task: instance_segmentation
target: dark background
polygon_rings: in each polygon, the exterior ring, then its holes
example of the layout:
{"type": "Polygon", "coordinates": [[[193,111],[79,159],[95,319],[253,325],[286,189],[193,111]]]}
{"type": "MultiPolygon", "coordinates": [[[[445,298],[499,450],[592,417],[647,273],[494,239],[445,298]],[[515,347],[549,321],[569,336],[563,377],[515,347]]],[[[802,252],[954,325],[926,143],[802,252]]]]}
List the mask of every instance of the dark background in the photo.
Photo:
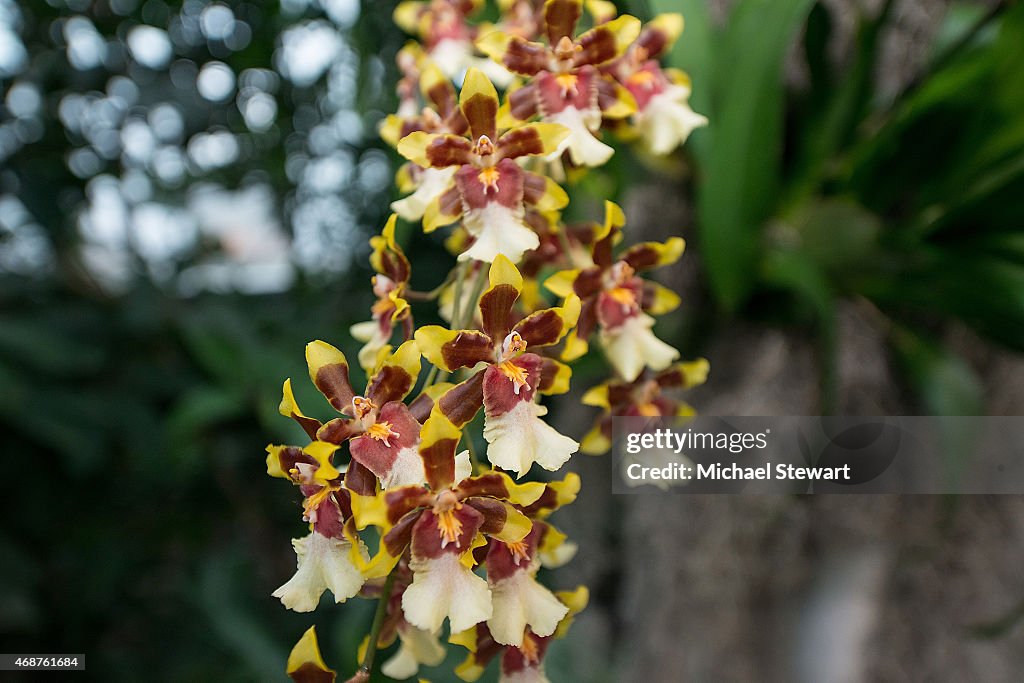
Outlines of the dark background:
{"type": "MultiPolygon", "coordinates": [[[[289,539],[303,531],[293,490],[265,476],[263,447],[301,437],[276,411],[282,379],[289,376],[309,413],[325,414],[305,379],[302,345],[319,337],[355,353],[346,328],[370,314],[368,238],[387,218],[396,158],[373,133],[393,104],[394,54],[405,39],[389,20],[394,3],[312,0],[265,3],[143,0],[0,0],[0,448],[6,468],[0,536],[0,651],[85,652],[91,680],[279,680],[288,650],[309,623],[317,623],[326,661],[347,675],[371,617],[372,603],[325,604],[313,616],[290,613],[269,595],[295,568],[289,539]]],[[[605,196],[625,205],[630,241],[684,234],[689,252],[662,279],[684,292],[683,311],[662,321],[658,332],[690,357],[710,357],[711,380],[687,398],[704,414],[1020,414],[1024,404],[1024,123],[1024,7],[1012,2],[687,0],[618,3],[646,20],[658,11],[684,11],[688,27],[669,61],[694,77],[693,106],[712,120],[674,157],[654,160],[621,145],[611,164],[572,188],[571,218],[594,219],[605,196]]],[[[588,582],[593,604],[549,657],[549,677],[558,680],[1015,680],[1022,667],[1024,509],[1019,498],[861,498],[611,497],[609,460],[578,455],[570,464],[583,475],[584,494],[559,520],[582,547],[575,562],[549,577],[557,588],[588,582]]],[[[414,258],[414,288],[430,289],[451,264],[437,240],[403,225],[401,239],[414,258]]],[[[594,415],[566,397],[552,413],[577,439],[594,415]]],[[[598,382],[605,371],[596,357],[575,368],[579,388],[598,382]]]]}

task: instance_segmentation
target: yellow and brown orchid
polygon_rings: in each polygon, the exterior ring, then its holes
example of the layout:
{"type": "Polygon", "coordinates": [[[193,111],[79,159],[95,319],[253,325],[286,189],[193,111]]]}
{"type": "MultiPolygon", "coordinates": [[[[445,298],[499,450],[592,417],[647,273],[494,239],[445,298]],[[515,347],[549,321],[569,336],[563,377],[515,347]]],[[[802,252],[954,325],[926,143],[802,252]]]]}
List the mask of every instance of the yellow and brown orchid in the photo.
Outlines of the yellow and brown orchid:
{"type": "Polygon", "coordinates": [[[490,286],[481,297],[479,305],[481,329],[450,330],[439,326],[422,327],[415,334],[421,353],[434,365],[450,372],[463,368],[472,370],[474,374],[438,398],[434,408],[457,425],[465,425],[483,407],[485,411],[484,436],[488,443],[487,456],[493,466],[524,475],[536,461],[541,467],[554,471],[561,467],[578,448],[576,441],[562,435],[540,419],[547,411],[534,400],[538,394],[562,393],[567,389],[570,371],[567,366],[529,350],[557,344],[577,322],[580,301],[570,293],[563,306],[536,311],[517,321],[514,308],[523,288],[522,276],[507,258],[499,256],[492,265],[489,274],[490,286]]]}
{"type": "Polygon", "coordinates": [[[406,32],[417,37],[423,48],[449,79],[458,79],[475,60],[473,41],[477,33],[476,28],[468,19],[483,7],[483,0],[408,0],[398,3],[393,15],[395,23],[406,32]]]}
{"type": "Polygon", "coordinates": [[[357,528],[372,524],[382,528],[380,551],[366,568],[369,574],[390,571],[408,547],[413,580],[403,594],[402,607],[405,618],[412,626],[435,633],[447,617],[453,630],[462,630],[491,617],[491,594],[486,582],[472,572],[475,549],[486,544],[487,536],[513,543],[522,541],[532,529],[531,521],[514,506],[532,504],[544,491],[540,484],[516,485],[506,474],[491,472],[475,476],[462,476],[456,462],[456,449],[462,433],[440,413],[435,412],[425,423],[419,451],[426,471],[427,485],[407,486],[382,492],[372,499],[359,497],[354,519],[357,528]]]}
{"type": "Polygon", "coordinates": [[[358,323],[349,328],[352,337],[365,343],[358,356],[361,367],[369,373],[376,367],[382,353],[389,353],[391,349],[390,343],[394,328],[399,323],[403,324],[406,340],[412,336],[413,324],[410,306],[404,297],[411,273],[409,261],[395,238],[396,216],[392,213],[381,234],[370,239],[371,253],[370,262],[376,273],[372,280],[373,291],[377,299],[371,310],[372,320],[358,323]]]}
{"type": "Polygon", "coordinates": [[[647,242],[636,244],[616,256],[613,249],[620,239],[625,217],[620,207],[611,202],[605,202],[606,218],[592,246],[592,267],[560,271],[545,281],[545,287],[558,296],[577,295],[582,303],[578,325],[567,342],[563,360],[573,360],[587,352],[589,336],[596,330],[610,363],[624,380],[633,381],[647,366],[657,371],[667,368],[679,355],[677,350],[657,338],[650,329],[654,323],[653,315],[660,315],[675,309],[680,303],[679,297],[664,286],[640,278],[637,273],[674,263],[681,257],[685,244],[681,237],[673,237],[663,243],[647,242]]]}
{"type": "Polygon", "coordinates": [[[576,27],[583,10],[583,0],[547,0],[543,12],[546,45],[496,30],[479,38],[476,44],[482,51],[514,73],[531,78],[527,84],[509,93],[509,112],[515,119],[526,120],[539,116],[542,120],[565,125],[570,132],[556,153],[568,152],[573,165],[590,167],[603,165],[614,153],[613,149],[595,137],[603,118],[620,119],[636,110],[632,95],[614,80],[601,73],[598,67],[622,56],[639,34],[641,22],[628,14],[576,35],[576,27]]]}
{"type": "Polygon", "coordinates": [[[424,231],[429,232],[462,218],[463,225],[474,240],[468,249],[458,256],[460,260],[473,259],[491,263],[500,253],[517,262],[525,252],[538,246],[538,238],[524,221],[526,206],[531,205],[543,211],[559,209],[569,201],[563,190],[550,179],[522,169],[514,160],[527,156],[552,154],[569,133],[563,126],[542,123],[517,126],[499,135],[497,120],[499,104],[496,89],[481,70],[469,69],[460,94],[460,108],[469,124],[469,136],[416,131],[403,138],[398,145],[399,154],[421,167],[438,169],[455,168],[454,184],[426,207],[423,218],[424,231]]]}
{"type": "Polygon", "coordinates": [[[472,683],[481,677],[489,663],[500,657],[500,670],[499,683],[548,683],[544,670],[544,658],[551,641],[565,637],[576,615],[585,608],[589,600],[589,592],[583,585],[572,591],[560,591],[553,594],[564,607],[566,611],[552,634],[543,637],[526,628],[518,645],[504,645],[496,640],[487,623],[482,623],[464,631],[452,633],[448,641],[466,648],[469,652],[466,658],[455,670],[456,675],[465,682],[472,683]]]}
{"type": "MultiPolygon", "coordinates": [[[[468,123],[458,105],[457,93],[452,83],[428,57],[422,55],[416,62],[417,81],[419,96],[403,93],[402,106],[397,114],[388,115],[380,129],[381,136],[391,147],[396,147],[401,139],[414,132],[421,131],[426,133],[464,135],[468,129],[468,123]]],[[[418,221],[422,219],[426,207],[450,185],[456,168],[424,168],[410,161],[400,167],[396,175],[396,182],[400,191],[412,193],[405,197],[392,203],[391,209],[406,221],[418,221]]],[[[417,60],[412,56],[407,56],[405,61],[417,60]]]]}
{"type": "Polygon", "coordinates": [[[684,23],[682,14],[669,13],[658,16],[644,26],[638,38],[620,59],[606,65],[603,70],[616,78],[632,94],[637,108],[630,118],[631,123],[646,149],[656,155],[667,155],[683,144],[694,130],[707,125],[707,118],[694,112],[688,103],[692,88],[689,76],[681,70],[663,68],[657,59],[669,50],[682,32],[684,23]]]}
{"type": "Polygon", "coordinates": [[[701,358],[697,360],[677,363],[659,372],[645,371],[632,382],[612,381],[597,385],[585,393],[580,401],[586,405],[603,408],[603,412],[592,429],[584,437],[581,447],[582,452],[596,455],[607,452],[611,445],[612,417],[687,417],[695,414],[694,408],[687,403],[666,395],[665,391],[681,391],[701,385],[706,381],[710,366],[706,359],[701,358]]]}

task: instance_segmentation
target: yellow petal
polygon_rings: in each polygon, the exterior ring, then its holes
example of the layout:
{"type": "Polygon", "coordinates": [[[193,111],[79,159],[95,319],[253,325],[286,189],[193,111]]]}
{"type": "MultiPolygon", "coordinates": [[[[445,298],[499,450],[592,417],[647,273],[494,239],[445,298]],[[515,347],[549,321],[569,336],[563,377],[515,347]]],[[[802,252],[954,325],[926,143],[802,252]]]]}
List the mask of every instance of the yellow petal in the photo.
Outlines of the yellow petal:
{"type": "Polygon", "coordinates": [[[565,345],[561,357],[562,361],[570,362],[586,354],[590,346],[587,341],[579,338],[575,330],[572,330],[566,338],[565,345]]]}
{"type": "Polygon", "coordinates": [[[394,23],[407,33],[412,34],[418,33],[419,19],[419,14],[424,7],[425,3],[420,1],[407,1],[399,3],[393,13],[393,19],[394,23]]]}
{"type": "Polygon", "coordinates": [[[316,383],[318,372],[324,367],[330,365],[342,364],[348,367],[347,359],[341,351],[333,346],[321,340],[316,340],[306,345],[305,353],[310,377],[313,382],[316,383]]]}
{"type": "Polygon", "coordinates": [[[606,383],[593,387],[586,392],[581,399],[581,402],[586,405],[610,409],[609,397],[609,385],[606,383]]]}
{"type": "Polygon", "coordinates": [[[501,31],[492,31],[482,36],[476,40],[475,44],[478,50],[500,64],[503,62],[503,58],[513,37],[501,31]]]}
{"type": "Polygon", "coordinates": [[[427,156],[426,151],[427,147],[435,141],[444,137],[440,134],[429,133],[422,131],[415,131],[404,137],[397,143],[396,148],[399,154],[414,163],[425,168],[431,165],[427,156]]]}
{"type": "Polygon", "coordinates": [[[542,122],[540,123],[528,124],[539,134],[544,150],[541,154],[548,155],[554,153],[569,135],[571,130],[562,124],[542,122]]]}
{"type": "Polygon", "coordinates": [[[653,287],[654,295],[652,303],[644,310],[653,315],[660,315],[668,313],[678,308],[681,302],[681,298],[673,291],[657,283],[650,282],[649,285],[653,287]]]}
{"type": "Polygon", "coordinates": [[[268,445],[265,449],[267,453],[266,463],[267,467],[267,474],[272,477],[290,479],[289,475],[281,469],[280,464],[279,453],[287,446],[275,445],[268,445]]]}
{"type": "Polygon", "coordinates": [[[556,500],[559,508],[570,504],[576,499],[581,487],[581,481],[579,475],[573,472],[569,472],[562,481],[549,482],[548,486],[555,490],[557,496],[556,500]]]}
{"type": "Polygon", "coordinates": [[[601,430],[599,424],[590,430],[583,438],[581,442],[580,451],[588,455],[601,455],[607,452],[611,448],[611,443],[601,430]]]}
{"type": "Polygon", "coordinates": [[[544,287],[557,296],[562,297],[567,297],[574,293],[573,285],[580,272],[578,269],[558,271],[545,280],[544,287]]]}
{"type": "Polygon", "coordinates": [[[401,368],[415,380],[418,376],[421,368],[420,355],[420,351],[415,341],[411,340],[403,343],[398,348],[393,354],[385,358],[376,369],[378,371],[385,366],[401,368]]]}
{"type": "Polygon", "coordinates": [[[480,69],[474,68],[469,68],[466,73],[462,86],[459,99],[459,104],[460,108],[465,106],[473,97],[479,95],[497,102],[498,98],[497,92],[494,86],[484,73],[480,69]]]}
{"type": "Polygon", "coordinates": [[[503,502],[507,516],[503,528],[492,536],[506,543],[510,543],[522,541],[532,530],[532,523],[530,519],[510,505],[503,502]]]}
{"type": "Polygon", "coordinates": [[[289,676],[308,664],[312,664],[316,668],[322,671],[337,674],[332,670],[328,668],[321,655],[318,644],[314,625],[306,631],[290,652],[287,662],[286,671],[289,676]]]}
{"type": "Polygon", "coordinates": [[[317,461],[319,466],[315,474],[315,479],[321,482],[326,482],[331,481],[339,477],[341,473],[331,464],[330,459],[334,452],[338,450],[338,445],[320,441],[313,441],[303,449],[303,452],[312,457],[317,461]]]}
{"type": "Polygon", "coordinates": [[[623,15],[603,25],[613,33],[616,41],[616,53],[621,54],[634,42],[639,35],[642,27],[640,20],[635,17],[628,15],[623,15]]]}
{"type": "Polygon", "coordinates": [[[294,415],[298,417],[306,417],[302,412],[297,403],[294,397],[290,377],[284,381],[282,392],[282,399],[279,405],[279,413],[285,417],[291,417],[294,415]]]}
{"type": "Polygon", "coordinates": [[[361,530],[369,526],[374,526],[380,529],[385,530],[390,528],[387,518],[387,508],[383,495],[365,496],[352,492],[351,499],[351,504],[356,527],[361,530]]]}
{"type": "Polygon", "coordinates": [[[549,359],[551,363],[554,363],[556,367],[556,373],[550,385],[540,393],[546,395],[554,395],[563,394],[569,391],[572,372],[571,367],[554,359],[549,359]]]}
{"type": "Polygon", "coordinates": [[[421,354],[432,364],[446,371],[452,371],[445,361],[441,348],[447,343],[452,341],[459,335],[460,331],[447,329],[436,324],[419,328],[415,333],[415,340],[421,354]]]}
{"type": "Polygon", "coordinates": [[[626,218],[621,206],[606,199],[605,204],[605,220],[600,229],[595,235],[595,240],[603,239],[614,229],[620,229],[626,225],[626,218]]]}
{"type": "Polygon", "coordinates": [[[430,233],[441,227],[448,225],[457,220],[461,215],[461,208],[457,214],[447,214],[443,213],[440,205],[440,197],[437,197],[429,203],[425,209],[422,221],[424,233],[430,233]]]}
{"type": "Polygon", "coordinates": [[[538,210],[542,212],[558,211],[568,205],[569,199],[568,195],[562,187],[552,179],[545,176],[545,192],[534,206],[538,210]]]}
{"type": "Polygon", "coordinates": [[[498,474],[502,479],[509,493],[509,501],[514,504],[525,507],[531,505],[539,499],[545,491],[546,485],[541,482],[526,482],[521,484],[516,482],[508,475],[503,472],[495,470],[494,473],[498,474]]]}
{"type": "Polygon", "coordinates": [[[648,27],[659,31],[665,35],[666,41],[665,51],[671,50],[672,46],[682,33],[684,29],[684,16],[679,13],[664,13],[657,16],[648,23],[648,27]]]}
{"type": "Polygon", "coordinates": [[[474,555],[474,551],[478,548],[486,545],[487,541],[483,534],[478,532],[475,536],[469,547],[462,554],[460,557],[460,562],[465,566],[471,569],[477,564],[474,555]]]}
{"type": "Polygon", "coordinates": [[[403,125],[402,119],[396,115],[390,113],[381,123],[379,127],[379,135],[390,147],[396,147],[400,139],[403,125]]]}
{"type": "Polygon", "coordinates": [[[489,283],[492,288],[498,285],[507,284],[512,286],[519,292],[523,286],[523,280],[521,274],[513,263],[503,254],[499,253],[495,258],[490,267],[488,275],[489,279],[489,283]]]}
{"type": "Polygon", "coordinates": [[[425,449],[440,441],[447,440],[460,440],[462,435],[461,430],[457,427],[435,406],[435,407],[421,429],[420,434],[421,441],[420,448],[425,449]]]}
{"type": "Polygon", "coordinates": [[[450,635],[448,639],[449,643],[462,646],[471,652],[476,652],[477,646],[477,627],[473,627],[450,635]]]}
{"type": "Polygon", "coordinates": [[[635,99],[628,89],[616,82],[612,82],[615,92],[615,97],[612,103],[601,109],[602,116],[606,119],[622,119],[636,113],[638,107],[635,99]]]}

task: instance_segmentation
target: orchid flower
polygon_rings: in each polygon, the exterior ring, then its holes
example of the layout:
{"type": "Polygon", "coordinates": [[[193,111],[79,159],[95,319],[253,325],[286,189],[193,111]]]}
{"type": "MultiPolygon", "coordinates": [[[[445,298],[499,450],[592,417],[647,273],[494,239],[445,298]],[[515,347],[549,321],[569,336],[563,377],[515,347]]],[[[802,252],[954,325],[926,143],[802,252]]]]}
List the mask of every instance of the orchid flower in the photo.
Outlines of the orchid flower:
{"type": "Polygon", "coordinates": [[[499,256],[492,265],[489,274],[490,286],[481,297],[479,307],[482,330],[451,330],[436,326],[426,326],[417,330],[416,339],[421,351],[431,363],[448,371],[471,367],[475,373],[438,398],[435,408],[457,425],[464,425],[472,419],[482,406],[485,410],[484,437],[488,443],[487,456],[492,465],[524,475],[534,462],[551,471],[561,467],[578,448],[576,441],[562,435],[540,419],[547,411],[533,400],[537,394],[562,392],[567,388],[570,371],[567,366],[528,350],[557,344],[576,322],[580,310],[577,298],[570,294],[563,306],[536,311],[515,323],[513,308],[523,288],[522,277],[508,259],[499,256]]]}
{"type": "Polygon", "coordinates": [[[376,273],[372,280],[373,291],[377,299],[371,310],[372,317],[370,321],[357,323],[349,329],[352,337],[365,343],[358,355],[360,366],[368,372],[372,371],[379,359],[381,352],[387,353],[391,351],[390,342],[396,323],[405,324],[406,338],[411,336],[413,324],[409,305],[404,297],[411,271],[409,261],[395,239],[396,216],[392,214],[380,235],[370,238],[371,251],[370,262],[376,273]]]}
{"type": "Polygon", "coordinates": [[[681,237],[673,237],[664,243],[646,242],[635,245],[616,257],[613,253],[613,247],[620,237],[626,219],[620,208],[612,202],[606,202],[606,219],[592,247],[593,267],[561,271],[545,280],[545,287],[559,296],[577,295],[582,303],[579,323],[567,342],[563,360],[572,360],[587,352],[589,335],[597,328],[609,362],[625,381],[632,381],[647,367],[656,370],[666,369],[679,355],[678,351],[655,336],[651,329],[654,323],[654,316],[674,310],[680,303],[679,297],[663,286],[641,279],[636,273],[673,263],[682,255],[685,244],[681,237]]]}
{"type": "Polygon", "coordinates": [[[605,66],[605,71],[611,74],[630,92],[636,103],[636,110],[630,117],[631,123],[638,133],[643,144],[651,153],[662,156],[670,153],[683,144],[694,130],[707,125],[707,118],[694,112],[688,103],[692,88],[689,76],[680,70],[663,68],[657,59],[670,49],[683,30],[683,17],[679,14],[670,13],[660,15],[644,26],[638,39],[628,49],[623,57],[605,66]]]}
{"type": "Polygon", "coordinates": [[[510,115],[523,121],[538,116],[545,121],[564,125],[571,131],[551,157],[556,157],[567,150],[573,165],[590,167],[603,165],[614,153],[614,149],[594,137],[604,118],[618,119],[630,115],[636,108],[630,93],[598,70],[601,65],[621,57],[640,32],[640,21],[634,17],[623,16],[575,36],[576,27],[582,12],[583,0],[548,0],[544,6],[544,30],[548,42],[531,42],[521,37],[497,31],[486,34],[476,41],[480,50],[513,72],[531,78],[526,85],[509,93],[510,115]]]}
{"type": "Polygon", "coordinates": [[[563,126],[541,123],[518,126],[498,135],[497,118],[499,103],[496,89],[480,70],[469,69],[460,94],[460,108],[470,126],[469,137],[420,131],[409,134],[398,143],[398,151],[407,159],[424,168],[456,168],[453,185],[425,208],[423,220],[424,231],[429,232],[462,218],[464,227],[474,239],[472,245],[459,256],[459,260],[473,259],[490,262],[500,253],[517,262],[524,252],[538,246],[538,236],[523,222],[527,204],[543,210],[559,209],[567,203],[567,197],[562,189],[548,178],[524,170],[514,161],[523,156],[552,154],[569,133],[563,126]]]}

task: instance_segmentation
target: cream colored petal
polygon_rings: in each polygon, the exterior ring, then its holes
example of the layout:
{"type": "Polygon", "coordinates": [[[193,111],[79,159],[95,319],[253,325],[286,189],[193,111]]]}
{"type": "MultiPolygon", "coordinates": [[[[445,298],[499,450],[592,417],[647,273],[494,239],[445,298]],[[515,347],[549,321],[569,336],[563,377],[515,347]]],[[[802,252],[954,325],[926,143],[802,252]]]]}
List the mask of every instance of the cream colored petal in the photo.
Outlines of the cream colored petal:
{"type": "Polygon", "coordinates": [[[487,623],[493,637],[500,644],[520,646],[526,626],[530,626],[532,632],[542,637],[551,635],[555,630],[559,622],[568,612],[568,608],[563,604],[546,588],[536,581],[532,571],[523,570],[491,584],[493,608],[493,614],[487,623]]]}
{"type": "Polygon", "coordinates": [[[514,263],[518,263],[525,252],[537,248],[539,244],[539,237],[523,221],[523,212],[513,210],[496,203],[490,203],[482,209],[474,209],[465,214],[463,222],[468,232],[476,238],[473,244],[458,257],[459,261],[473,259],[491,263],[500,253],[514,263]]]}
{"type": "Polygon", "coordinates": [[[472,475],[473,469],[468,450],[464,450],[455,456],[455,482],[457,483],[472,475]]]}
{"type": "Polygon", "coordinates": [[[640,314],[629,318],[621,325],[609,331],[601,331],[600,338],[609,361],[626,381],[634,381],[646,366],[656,371],[664,370],[674,361],[679,358],[679,352],[673,347],[657,338],[651,329],[655,322],[653,318],[645,314],[640,314]]]}
{"type": "Polygon", "coordinates": [[[391,678],[402,680],[415,676],[418,672],[420,665],[433,666],[439,665],[444,659],[447,651],[439,641],[437,635],[411,626],[399,627],[398,634],[400,642],[399,648],[395,655],[383,664],[381,668],[382,673],[391,678]]]}
{"type": "Polygon", "coordinates": [[[414,192],[403,199],[392,202],[391,209],[405,220],[412,222],[421,220],[428,205],[448,188],[458,168],[453,166],[439,169],[429,168],[423,169],[420,183],[414,192]]]}
{"type": "Polygon", "coordinates": [[[523,401],[501,416],[486,416],[483,435],[488,444],[487,456],[492,465],[513,472],[520,476],[526,473],[535,462],[545,469],[552,471],[559,469],[580,446],[577,442],[561,434],[539,418],[547,412],[546,408],[531,401],[523,401]]]}
{"type": "Polygon", "coordinates": [[[430,53],[431,59],[450,80],[461,81],[465,71],[470,65],[474,57],[474,47],[470,41],[455,39],[443,39],[437,43],[430,53]]]}
{"type": "Polygon", "coordinates": [[[423,485],[426,481],[425,472],[422,459],[418,451],[418,444],[411,447],[401,449],[398,453],[390,471],[381,483],[383,489],[412,485],[423,485]]]}
{"type": "Polygon", "coordinates": [[[436,633],[447,617],[452,632],[460,632],[490,618],[492,613],[491,594],[486,581],[475,574],[461,562],[456,553],[444,553],[440,557],[420,560],[415,558],[409,564],[414,573],[412,583],[403,594],[402,607],[406,620],[415,627],[436,633]]]}
{"type": "Polygon", "coordinates": [[[636,115],[636,122],[645,144],[651,152],[657,155],[667,155],[684,143],[695,129],[707,125],[707,118],[694,112],[688,104],[689,88],[673,85],[651,98],[644,110],[636,115]]]}
{"type": "Polygon", "coordinates": [[[596,138],[595,133],[600,127],[601,119],[600,112],[581,111],[573,107],[568,107],[562,111],[545,117],[546,121],[558,123],[569,129],[569,134],[558,149],[549,159],[557,158],[567,149],[573,163],[579,166],[597,167],[605,164],[614,153],[614,149],[596,138]]]}
{"type": "MultiPolygon", "coordinates": [[[[297,570],[294,576],[272,594],[288,608],[298,612],[309,612],[316,608],[323,592],[329,588],[334,595],[336,602],[340,603],[357,594],[365,579],[351,561],[349,543],[342,539],[332,539],[314,532],[303,538],[292,540],[297,557],[297,570]]],[[[364,548],[360,548],[364,558],[369,559],[364,548]]]]}

